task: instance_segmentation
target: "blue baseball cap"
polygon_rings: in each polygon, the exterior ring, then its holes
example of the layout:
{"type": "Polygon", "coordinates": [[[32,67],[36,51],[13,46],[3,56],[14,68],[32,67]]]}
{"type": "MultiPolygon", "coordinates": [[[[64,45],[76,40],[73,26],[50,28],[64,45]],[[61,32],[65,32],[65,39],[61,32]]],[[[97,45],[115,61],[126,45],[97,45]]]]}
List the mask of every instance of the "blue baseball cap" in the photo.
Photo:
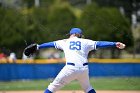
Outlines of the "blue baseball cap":
{"type": "Polygon", "coordinates": [[[79,28],[72,28],[69,33],[70,35],[73,34],[82,34],[82,30],[79,28]]]}

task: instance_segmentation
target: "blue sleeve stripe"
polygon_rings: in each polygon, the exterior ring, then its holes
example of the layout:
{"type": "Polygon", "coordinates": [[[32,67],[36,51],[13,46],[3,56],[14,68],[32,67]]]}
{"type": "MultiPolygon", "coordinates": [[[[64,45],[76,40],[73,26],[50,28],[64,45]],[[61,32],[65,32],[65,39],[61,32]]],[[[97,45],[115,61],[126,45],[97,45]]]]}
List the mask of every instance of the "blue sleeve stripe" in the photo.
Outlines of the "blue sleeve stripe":
{"type": "Polygon", "coordinates": [[[54,45],[56,49],[58,49],[55,41],[54,44],[54,45]]]}
{"type": "Polygon", "coordinates": [[[101,48],[112,47],[116,47],[116,42],[112,42],[104,41],[98,41],[96,45],[96,48],[101,48]]]}
{"type": "Polygon", "coordinates": [[[53,42],[47,42],[49,43],[45,43],[38,45],[38,49],[46,48],[50,48],[55,47],[55,43],[53,42]]]}
{"type": "Polygon", "coordinates": [[[94,47],[95,51],[97,47],[97,42],[95,42],[94,47]]]}

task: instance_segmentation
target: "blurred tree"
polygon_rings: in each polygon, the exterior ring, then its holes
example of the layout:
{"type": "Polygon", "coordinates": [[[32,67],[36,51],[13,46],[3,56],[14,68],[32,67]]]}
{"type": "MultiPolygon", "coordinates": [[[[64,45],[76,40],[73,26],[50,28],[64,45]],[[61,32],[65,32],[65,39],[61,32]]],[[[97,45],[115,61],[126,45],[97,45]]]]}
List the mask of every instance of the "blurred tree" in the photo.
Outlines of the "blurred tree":
{"type": "Polygon", "coordinates": [[[34,5],[35,0],[22,0],[23,4],[24,4],[29,8],[33,7],[34,5]]]}
{"type": "Polygon", "coordinates": [[[74,25],[75,27],[76,17],[72,11],[71,10],[71,6],[66,2],[61,2],[61,0],[57,0],[50,8],[50,11],[49,11],[47,19],[48,19],[48,22],[49,34],[50,32],[49,36],[50,36],[49,40],[52,40],[61,39],[65,37],[64,35],[67,34],[71,27],[72,28],[74,25]]]}
{"type": "Polygon", "coordinates": [[[134,31],[133,29],[133,33],[135,44],[135,48],[134,52],[136,53],[140,53],[140,26],[138,26],[134,31]]]}
{"type": "MultiPolygon", "coordinates": [[[[119,41],[125,43],[127,47],[129,47],[133,45],[133,39],[131,29],[130,23],[128,21],[116,8],[99,8],[95,3],[91,5],[88,5],[84,10],[81,17],[78,22],[78,25],[83,28],[85,32],[84,32],[87,37],[87,38],[95,40],[114,41],[119,41]]],[[[117,50],[112,49],[111,54],[112,52],[112,58],[120,57],[119,56],[120,53],[116,53],[117,50]],[[119,55],[114,55],[117,54],[119,55]]]]}
{"type": "Polygon", "coordinates": [[[49,36],[49,34],[47,30],[47,9],[43,8],[32,8],[29,10],[27,10],[27,13],[17,11],[13,9],[8,9],[0,8],[0,20],[1,18],[0,27],[0,48],[6,49],[10,52],[16,52],[19,58],[20,57],[21,57],[23,49],[28,45],[32,43],[41,43],[47,41],[48,41],[47,36],[49,36]]]}
{"type": "Polygon", "coordinates": [[[24,31],[26,30],[25,23],[26,22],[22,19],[22,15],[15,10],[11,9],[8,9],[0,8],[0,15],[1,13],[0,18],[1,22],[0,23],[0,48],[6,49],[9,50],[9,54],[11,52],[18,52],[16,51],[20,50],[21,47],[24,46],[24,42],[23,44],[24,41],[23,36],[25,33],[24,31]]]}
{"type": "Polygon", "coordinates": [[[52,4],[53,6],[54,1],[57,1],[55,0],[40,0],[40,6],[42,7],[46,7],[49,8],[52,4]]]}
{"type": "Polygon", "coordinates": [[[35,7],[31,8],[31,12],[28,12],[25,16],[24,14],[25,18],[27,27],[26,35],[25,38],[29,44],[32,43],[36,43],[34,42],[39,43],[43,42],[48,39],[46,38],[47,34],[47,17],[48,13],[46,8],[33,8],[35,7]]]}
{"type": "MultiPolygon", "coordinates": [[[[54,2],[56,0],[38,0],[36,1],[40,1],[39,2],[40,5],[37,7],[45,7],[49,8],[54,2]]],[[[23,5],[26,5],[28,9],[29,8],[35,7],[35,4],[36,0],[27,0],[22,0],[23,5]]]]}

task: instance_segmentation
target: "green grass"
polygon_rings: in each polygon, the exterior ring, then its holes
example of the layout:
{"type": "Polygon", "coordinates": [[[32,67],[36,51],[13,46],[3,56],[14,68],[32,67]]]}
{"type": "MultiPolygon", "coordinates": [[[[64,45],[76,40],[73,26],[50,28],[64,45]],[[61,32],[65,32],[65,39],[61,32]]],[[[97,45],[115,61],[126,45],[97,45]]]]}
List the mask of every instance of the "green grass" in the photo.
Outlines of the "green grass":
{"type": "Polygon", "coordinates": [[[95,87],[94,88],[98,90],[98,89],[101,90],[140,90],[140,78],[98,78],[91,80],[91,84],[95,87]]]}
{"type": "MultiPolygon", "coordinates": [[[[136,77],[126,78],[126,77],[124,78],[91,78],[90,81],[92,86],[97,90],[140,90],[140,78],[136,77]]],[[[0,82],[0,90],[42,90],[46,89],[49,83],[53,81],[51,80],[34,80],[28,81],[30,80],[26,81],[28,80],[24,81],[18,81],[4,82],[0,82]]],[[[72,82],[64,87],[64,88],[61,89],[65,90],[81,90],[81,88],[77,81],[74,81],[72,82]]]]}

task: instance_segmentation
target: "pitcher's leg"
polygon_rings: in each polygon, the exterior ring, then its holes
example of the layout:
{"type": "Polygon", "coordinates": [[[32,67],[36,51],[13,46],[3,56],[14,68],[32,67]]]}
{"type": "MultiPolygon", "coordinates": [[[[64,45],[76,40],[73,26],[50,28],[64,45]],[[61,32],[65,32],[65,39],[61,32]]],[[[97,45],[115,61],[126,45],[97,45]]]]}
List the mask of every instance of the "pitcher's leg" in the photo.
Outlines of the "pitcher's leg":
{"type": "Polygon", "coordinates": [[[87,93],[95,93],[97,92],[93,89],[92,89],[87,93]]]}
{"type": "Polygon", "coordinates": [[[73,80],[75,79],[75,77],[74,70],[70,69],[69,69],[66,67],[64,67],[57,76],[51,84],[50,82],[50,84],[46,90],[45,93],[52,93],[58,90],[63,87],[63,86],[67,84],[73,80]]]}
{"type": "Polygon", "coordinates": [[[86,70],[82,72],[78,78],[78,80],[81,86],[85,92],[86,93],[97,93],[95,91],[90,84],[89,80],[89,76],[88,72],[89,74],[88,70],[86,70]]]}
{"type": "Polygon", "coordinates": [[[44,93],[53,93],[48,89],[46,89],[44,93]]]}

